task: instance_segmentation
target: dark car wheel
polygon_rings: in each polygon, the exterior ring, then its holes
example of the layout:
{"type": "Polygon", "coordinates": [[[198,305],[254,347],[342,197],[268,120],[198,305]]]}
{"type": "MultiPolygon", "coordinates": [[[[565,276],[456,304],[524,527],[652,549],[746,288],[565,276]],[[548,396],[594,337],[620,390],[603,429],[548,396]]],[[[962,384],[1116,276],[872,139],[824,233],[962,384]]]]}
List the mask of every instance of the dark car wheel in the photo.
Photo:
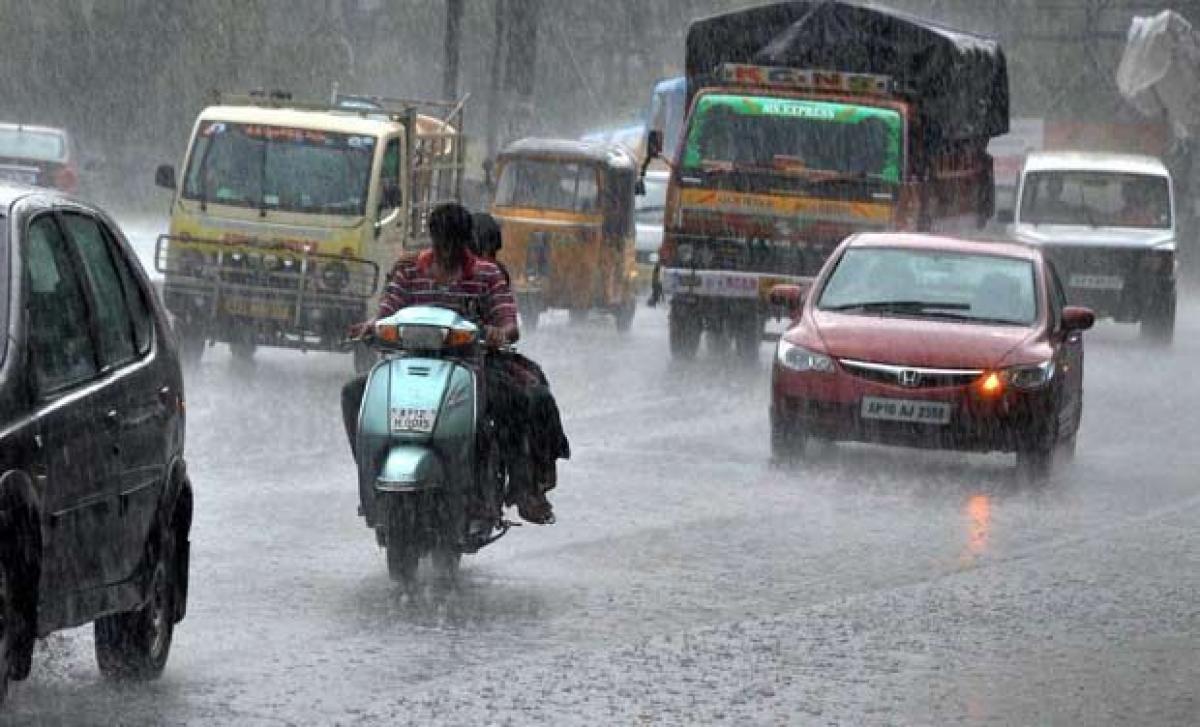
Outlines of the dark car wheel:
{"type": "Polygon", "coordinates": [[[670,350],[672,357],[679,359],[691,359],[695,357],[699,344],[702,331],[699,319],[689,311],[679,306],[672,305],[668,314],[670,350]]]}
{"type": "Polygon", "coordinates": [[[154,679],[161,675],[169,655],[176,613],[175,595],[177,591],[174,533],[166,533],[162,538],[151,579],[147,602],[138,610],[99,618],[95,623],[95,651],[101,674],[112,679],[145,681],[154,679]]]}
{"type": "Polygon", "coordinates": [[[1162,345],[1169,345],[1173,342],[1176,314],[1176,296],[1173,294],[1160,300],[1156,299],[1152,302],[1145,314],[1140,326],[1139,334],[1143,340],[1153,344],[1162,345]]]}
{"type": "Polygon", "coordinates": [[[386,556],[389,575],[392,580],[406,586],[411,585],[415,580],[419,562],[420,551],[414,536],[416,532],[415,511],[411,504],[398,497],[394,502],[388,503],[385,540],[386,544],[386,556]]]}

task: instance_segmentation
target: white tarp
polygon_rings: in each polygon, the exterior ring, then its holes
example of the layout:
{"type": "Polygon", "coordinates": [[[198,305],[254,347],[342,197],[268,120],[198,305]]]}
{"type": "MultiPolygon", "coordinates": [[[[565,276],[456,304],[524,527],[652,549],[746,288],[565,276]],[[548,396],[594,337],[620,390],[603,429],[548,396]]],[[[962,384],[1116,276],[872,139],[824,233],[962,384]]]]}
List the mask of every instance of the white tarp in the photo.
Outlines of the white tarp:
{"type": "Polygon", "coordinates": [[[1125,49],[1116,74],[1116,82],[1121,95],[1143,114],[1154,117],[1166,115],[1175,134],[1184,138],[1200,124],[1200,39],[1190,23],[1175,11],[1167,10],[1153,16],[1133,18],[1125,49]]]}

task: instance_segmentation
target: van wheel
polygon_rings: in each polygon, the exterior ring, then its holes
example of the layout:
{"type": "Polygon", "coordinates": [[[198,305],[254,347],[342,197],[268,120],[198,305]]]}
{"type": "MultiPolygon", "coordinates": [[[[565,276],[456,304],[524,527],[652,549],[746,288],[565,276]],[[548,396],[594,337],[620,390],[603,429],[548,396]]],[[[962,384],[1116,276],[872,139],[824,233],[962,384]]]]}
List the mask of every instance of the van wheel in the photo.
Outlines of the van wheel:
{"type": "Polygon", "coordinates": [[[702,331],[700,322],[691,311],[679,306],[671,305],[668,316],[670,351],[673,358],[680,359],[691,359],[695,357],[699,344],[702,331]]]}
{"type": "Polygon", "coordinates": [[[1146,312],[1140,326],[1139,333],[1142,340],[1157,345],[1170,345],[1173,341],[1176,313],[1176,297],[1173,292],[1167,299],[1153,301],[1146,312]]]}
{"type": "Polygon", "coordinates": [[[139,610],[102,617],[95,622],[95,651],[100,672],[109,679],[148,681],[160,676],[168,659],[173,633],[176,611],[175,596],[177,592],[175,548],[175,534],[169,530],[162,534],[155,559],[146,603],[139,610]]]}

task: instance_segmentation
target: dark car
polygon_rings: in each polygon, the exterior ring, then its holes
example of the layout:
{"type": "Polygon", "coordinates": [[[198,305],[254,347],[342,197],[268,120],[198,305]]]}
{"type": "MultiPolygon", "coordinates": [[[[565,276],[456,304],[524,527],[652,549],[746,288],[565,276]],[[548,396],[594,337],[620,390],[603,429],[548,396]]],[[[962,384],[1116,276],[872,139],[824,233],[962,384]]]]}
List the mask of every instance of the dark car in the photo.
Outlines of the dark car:
{"type": "Polygon", "coordinates": [[[149,281],[116,225],[100,210],[50,191],[0,183],[0,420],[0,696],[9,680],[28,676],[34,637],[95,621],[95,647],[99,668],[107,677],[154,679],[165,665],[175,624],[185,615],[192,495],[184,460],[184,399],[180,364],[168,323],[149,281]]]}
{"type": "MultiPolygon", "coordinates": [[[[800,456],[806,439],[847,440],[939,449],[1016,452],[1019,467],[1031,475],[1045,476],[1057,450],[1072,455],[1083,409],[1083,332],[1095,319],[1090,309],[1069,306],[1056,272],[1038,249],[1015,243],[994,243],[895,233],[857,235],[843,243],[824,266],[791,329],[782,337],[774,360],[771,413],[773,451],[782,459],[800,456]]],[[[771,293],[775,300],[798,299],[798,290],[779,287],[771,293]]]]}
{"type": "Polygon", "coordinates": [[[59,128],[11,123],[0,123],[0,181],[5,181],[54,188],[71,194],[77,191],[79,180],[79,166],[76,151],[69,135],[59,128]]]}

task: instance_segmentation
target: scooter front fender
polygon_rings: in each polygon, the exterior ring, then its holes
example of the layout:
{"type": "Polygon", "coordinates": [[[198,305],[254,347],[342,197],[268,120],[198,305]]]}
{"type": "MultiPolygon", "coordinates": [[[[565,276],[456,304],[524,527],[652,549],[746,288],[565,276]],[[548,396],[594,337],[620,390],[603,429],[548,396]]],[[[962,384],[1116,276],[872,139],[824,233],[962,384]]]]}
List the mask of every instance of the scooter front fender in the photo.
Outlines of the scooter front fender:
{"type": "Polygon", "coordinates": [[[375,479],[374,488],[377,493],[407,493],[434,490],[444,488],[446,481],[446,475],[441,460],[431,448],[424,445],[402,444],[394,446],[389,450],[375,479]]]}

